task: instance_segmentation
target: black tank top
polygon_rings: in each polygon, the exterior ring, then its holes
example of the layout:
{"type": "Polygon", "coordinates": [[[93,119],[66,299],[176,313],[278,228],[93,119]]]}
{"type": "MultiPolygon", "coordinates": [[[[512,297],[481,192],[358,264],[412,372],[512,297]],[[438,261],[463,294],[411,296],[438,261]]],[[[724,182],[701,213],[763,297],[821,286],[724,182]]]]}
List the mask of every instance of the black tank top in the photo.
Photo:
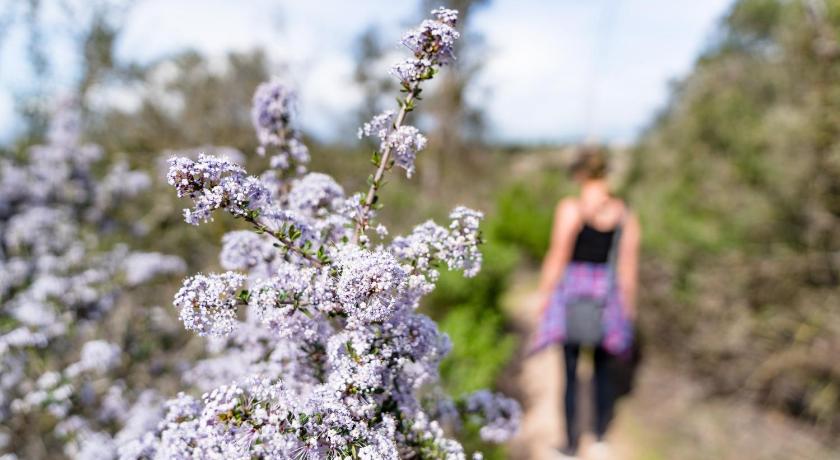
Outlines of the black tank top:
{"type": "Polygon", "coordinates": [[[580,262],[601,263],[607,263],[614,236],[615,229],[608,231],[600,231],[592,227],[589,224],[585,224],[579,233],[576,239],[571,260],[580,262]]]}

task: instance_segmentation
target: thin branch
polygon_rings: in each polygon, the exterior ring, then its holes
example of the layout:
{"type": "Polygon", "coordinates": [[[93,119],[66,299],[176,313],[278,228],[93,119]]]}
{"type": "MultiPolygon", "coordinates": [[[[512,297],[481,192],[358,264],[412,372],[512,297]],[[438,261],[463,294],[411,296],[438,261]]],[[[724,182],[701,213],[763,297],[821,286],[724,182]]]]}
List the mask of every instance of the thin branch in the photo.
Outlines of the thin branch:
{"type": "MultiPolygon", "coordinates": [[[[391,147],[387,142],[381,154],[381,158],[377,169],[363,203],[361,213],[356,223],[355,231],[352,240],[354,244],[358,243],[361,236],[368,228],[370,216],[370,212],[375,200],[377,192],[381,186],[381,181],[390,161],[391,147]]],[[[402,103],[399,111],[393,125],[393,131],[398,130],[402,125],[408,112],[413,109],[413,103],[416,96],[419,92],[419,80],[409,88],[407,97],[402,103]]]]}
{"type": "Polygon", "coordinates": [[[272,230],[252,217],[247,215],[242,215],[241,217],[254,226],[257,230],[268,234],[275,238],[286,249],[296,253],[319,266],[323,266],[325,262],[316,256],[299,247],[295,246],[293,241],[284,235],[272,230]]]}

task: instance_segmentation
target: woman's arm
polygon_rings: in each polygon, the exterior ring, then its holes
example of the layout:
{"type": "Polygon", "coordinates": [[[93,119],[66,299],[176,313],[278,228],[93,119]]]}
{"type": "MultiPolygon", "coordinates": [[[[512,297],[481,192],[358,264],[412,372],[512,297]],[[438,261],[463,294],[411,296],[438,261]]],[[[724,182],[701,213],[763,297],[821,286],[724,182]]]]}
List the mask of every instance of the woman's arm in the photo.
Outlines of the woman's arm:
{"type": "Polygon", "coordinates": [[[556,207],[549,250],[543,262],[540,281],[540,294],[544,296],[543,301],[543,307],[547,302],[548,298],[558,280],[562,277],[571,255],[575,237],[581,225],[581,218],[577,203],[574,199],[568,198],[561,201],[556,207]]]}
{"type": "Polygon", "coordinates": [[[639,222],[634,213],[628,211],[624,223],[623,232],[621,236],[617,264],[617,274],[619,287],[621,291],[627,315],[632,319],[636,319],[636,300],[638,281],[638,264],[641,230],[639,222]]]}

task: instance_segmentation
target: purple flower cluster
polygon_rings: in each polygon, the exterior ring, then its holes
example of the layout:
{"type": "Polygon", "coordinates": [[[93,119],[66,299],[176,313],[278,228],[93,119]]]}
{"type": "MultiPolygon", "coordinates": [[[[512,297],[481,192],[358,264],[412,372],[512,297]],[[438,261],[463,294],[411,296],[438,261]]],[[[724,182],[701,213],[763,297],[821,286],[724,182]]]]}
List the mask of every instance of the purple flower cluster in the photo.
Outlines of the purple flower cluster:
{"type": "Polygon", "coordinates": [[[462,270],[467,277],[475,276],[481,268],[482,256],[478,246],[481,242],[479,226],[480,222],[483,217],[482,213],[465,207],[457,207],[450,215],[451,222],[448,229],[430,221],[416,227],[412,233],[405,237],[396,237],[391,244],[391,249],[396,256],[403,261],[412,265],[417,271],[431,275],[436,279],[437,274],[433,267],[439,262],[443,262],[452,270],[462,270]]]}
{"type": "Polygon", "coordinates": [[[293,182],[292,187],[288,195],[288,205],[290,209],[303,215],[318,216],[335,211],[340,205],[344,197],[344,190],[331,176],[320,173],[310,173],[293,182]]]}
{"type": "Polygon", "coordinates": [[[345,246],[336,259],[336,266],[340,274],[335,285],[336,295],[344,311],[351,321],[363,323],[380,322],[388,319],[401,307],[404,297],[406,274],[403,268],[391,253],[383,251],[370,251],[352,246],[345,246]]]}
{"type": "Polygon", "coordinates": [[[463,270],[466,276],[475,276],[481,268],[482,256],[477,246],[481,243],[481,236],[479,228],[480,221],[484,218],[482,213],[465,207],[457,207],[450,215],[449,237],[446,241],[444,253],[441,257],[446,262],[450,269],[457,270],[463,270]]]}
{"type": "Polygon", "coordinates": [[[402,126],[389,135],[387,139],[390,148],[393,153],[396,164],[405,170],[408,178],[412,177],[415,168],[414,164],[417,152],[425,148],[427,141],[425,137],[420,133],[418,129],[411,126],[402,126]]]}
{"type": "Polygon", "coordinates": [[[246,175],[244,169],[229,160],[200,154],[197,161],[184,157],[174,157],[169,160],[170,167],[167,177],[168,183],[176,188],[179,197],[190,197],[194,204],[193,209],[184,209],[185,222],[195,225],[212,220],[212,211],[223,208],[236,215],[245,216],[251,211],[259,210],[263,204],[269,200],[270,196],[268,189],[258,178],[246,175]]]}
{"type": "Polygon", "coordinates": [[[282,140],[282,134],[286,131],[291,129],[296,115],[296,94],[292,89],[284,85],[279,79],[275,78],[270,81],[259,85],[253,97],[252,112],[252,122],[261,144],[279,144],[282,140]]]}
{"type": "Polygon", "coordinates": [[[423,21],[420,26],[410,31],[403,36],[402,43],[414,53],[414,58],[399,63],[392,67],[391,73],[399,79],[404,86],[408,87],[419,82],[433,77],[437,66],[449,64],[455,59],[454,50],[455,42],[460,38],[460,34],[455,28],[457,21],[458,11],[449,9],[439,8],[432,11],[436,19],[428,19],[423,21]]]}
{"type": "Polygon", "coordinates": [[[379,152],[389,151],[393,156],[395,163],[406,171],[406,175],[410,178],[413,174],[415,168],[414,164],[417,152],[425,148],[427,141],[426,137],[420,133],[418,129],[404,124],[398,128],[394,128],[394,111],[386,111],[375,116],[360,128],[358,134],[359,138],[376,136],[380,141],[379,152]]]}
{"type": "MultiPolygon", "coordinates": [[[[131,252],[125,244],[108,247],[100,236],[103,230],[127,224],[116,220],[115,212],[152,183],[146,174],[129,168],[125,162],[104,164],[100,146],[80,144],[81,116],[71,100],[62,101],[51,121],[46,144],[33,146],[20,159],[0,159],[0,269],[0,361],[0,458],[14,458],[14,446],[6,441],[11,437],[36,435],[50,446],[50,439],[65,439],[64,454],[71,458],[115,457],[116,431],[128,427],[129,408],[138,395],[118,377],[118,369],[123,365],[120,330],[108,329],[109,342],[90,338],[102,336],[104,326],[118,316],[112,315],[125,290],[150,281],[158,275],[184,271],[185,265],[181,259],[161,254],[131,252]],[[47,417],[55,423],[31,423],[47,417]]],[[[53,451],[42,455],[61,454],[53,451]]]]}
{"type": "MultiPolygon", "coordinates": [[[[211,211],[221,209],[247,221],[255,231],[237,231],[224,235],[220,261],[228,273],[188,277],[174,301],[186,328],[213,337],[207,344],[211,355],[186,372],[186,381],[206,392],[200,399],[182,394],[169,402],[167,412],[156,428],[121,448],[122,458],[333,458],[366,459],[427,458],[465,459],[464,448],[443,429],[443,415],[429,409],[421,399],[431,396],[433,407],[447,407],[482,423],[484,438],[501,441],[515,429],[518,406],[509,399],[478,395],[467,403],[455,404],[440,390],[438,368],[452,345],[433,320],[417,311],[422,297],[434,289],[441,263],[472,277],[481,266],[479,225],[482,213],[460,207],[453,210],[448,228],[427,221],[411,233],[374,246],[364,233],[374,212],[369,193],[350,196],[329,176],[293,168],[289,148],[298,138],[293,126],[293,93],[274,80],[259,87],[254,98],[254,123],[263,148],[275,148],[272,166],[283,170],[283,175],[263,174],[255,178],[233,163],[203,155],[196,161],[180,158],[171,160],[168,178],[180,196],[192,198],[196,204],[186,220],[209,219],[211,211]]],[[[416,154],[427,142],[418,129],[401,123],[413,105],[413,95],[401,102],[400,112],[381,113],[360,129],[360,136],[376,137],[380,143],[379,176],[394,163],[412,174],[416,154]]],[[[433,77],[432,67],[451,61],[457,11],[440,9],[402,40],[425,68],[402,70],[416,82],[433,77]]],[[[374,228],[382,239],[389,233],[381,223],[374,228]]]]}
{"type": "Polygon", "coordinates": [[[492,393],[486,390],[479,390],[464,399],[465,412],[471,416],[477,417],[482,425],[479,434],[485,441],[498,443],[507,441],[516,432],[521,416],[521,409],[518,403],[514,400],[501,395],[492,393]]]}
{"type": "Polygon", "coordinates": [[[434,64],[447,64],[454,59],[454,46],[456,41],[460,36],[459,32],[452,26],[439,20],[424,20],[419,27],[409,32],[403,37],[402,42],[408,48],[413,51],[418,59],[427,59],[434,64]]]}
{"type": "Polygon", "coordinates": [[[260,321],[283,338],[295,337],[300,338],[318,338],[319,324],[313,320],[312,316],[316,310],[314,305],[318,300],[319,293],[317,287],[312,285],[317,272],[312,268],[302,268],[289,264],[282,264],[271,277],[257,281],[253,286],[248,304],[252,311],[260,321]]]}
{"type": "Polygon", "coordinates": [[[265,272],[269,271],[267,266],[279,255],[269,239],[250,231],[235,231],[226,234],[222,239],[222,249],[220,255],[220,265],[227,270],[255,271],[259,268],[265,267],[265,272]]]}
{"type": "Polygon", "coordinates": [[[256,151],[261,155],[265,155],[267,151],[272,151],[271,167],[281,171],[293,169],[299,174],[303,172],[310,158],[308,149],[301,139],[296,126],[297,93],[279,79],[273,78],[272,80],[259,85],[253,97],[252,114],[252,122],[261,146],[256,151]]]}

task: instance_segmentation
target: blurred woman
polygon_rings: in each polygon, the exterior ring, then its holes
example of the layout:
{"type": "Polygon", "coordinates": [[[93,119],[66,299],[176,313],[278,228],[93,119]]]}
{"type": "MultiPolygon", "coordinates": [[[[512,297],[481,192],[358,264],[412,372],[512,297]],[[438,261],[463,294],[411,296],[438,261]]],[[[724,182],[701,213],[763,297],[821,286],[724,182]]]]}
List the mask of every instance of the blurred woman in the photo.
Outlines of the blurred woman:
{"type": "Polygon", "coordinates": [[[580,150],[570,169],[570,174],[580,187],[578,195],[564,199],[556,206],[550,248],[543,262],[540,284],[542,303],[542,318],[531,350],[535,351],[555,343],[562,343],[565,366],[565,396],[566,446],[560,449],[561,458],[575,458],[579,445],[579,434],[576,421],[577,382],[576,375],[578,358],[582,347],[592,348],[594,360],[594,431],[597,441],[592,449],[605,451],[604,437],[613,414],[615,395],[608,369],[612,357],[628,351],[632,340],[632,322],[636,315],[637,264],[641,226],[623,201],[611,195],[606,179],[607,165],[605,153],[601,148],[585,147],[580,150]]]}

